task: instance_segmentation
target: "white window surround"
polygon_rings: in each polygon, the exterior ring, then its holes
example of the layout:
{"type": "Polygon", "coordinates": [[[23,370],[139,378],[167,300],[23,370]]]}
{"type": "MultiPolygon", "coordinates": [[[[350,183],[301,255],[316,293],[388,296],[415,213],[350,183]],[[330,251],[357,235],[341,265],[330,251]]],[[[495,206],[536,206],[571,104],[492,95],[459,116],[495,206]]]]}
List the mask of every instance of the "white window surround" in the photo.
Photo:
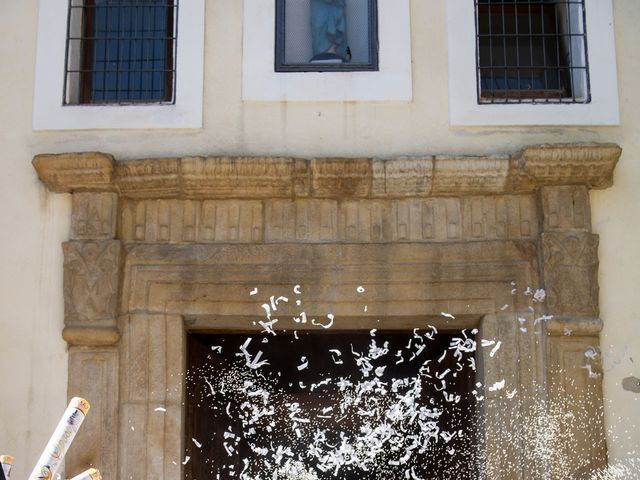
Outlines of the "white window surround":
{"type": "Polygon", "coordinates": [[[274,72],[275,40],[275,0],[244,0],[243,65],[243,79],[242,98],[246,101],[412,101],[410,10],[408,0],[378,0],[379,72],[274,72]]]}
{"type": "Polygon", "coordinates": [[[196,129],[202,127],[203,91],[204,26],[205,0],[183,0],[179,3],[175,104],[117,105],[63,105],[63,96],[68,0],[40,0],[39,10],[35,81],[33,124],[34,130],[103,129],[196,129]]]}
{"type": "Polygon", "coordinates": [[[447,16],[449,79],[449,108],[450,124],[456,126],[578,125],[619,125],[619,110],[612,0],[585,0],[587,44],[591,90],[591,102],[586,104],[478,104],[477,97],[475,14],[473,0],[446,0],[447,16]]]}

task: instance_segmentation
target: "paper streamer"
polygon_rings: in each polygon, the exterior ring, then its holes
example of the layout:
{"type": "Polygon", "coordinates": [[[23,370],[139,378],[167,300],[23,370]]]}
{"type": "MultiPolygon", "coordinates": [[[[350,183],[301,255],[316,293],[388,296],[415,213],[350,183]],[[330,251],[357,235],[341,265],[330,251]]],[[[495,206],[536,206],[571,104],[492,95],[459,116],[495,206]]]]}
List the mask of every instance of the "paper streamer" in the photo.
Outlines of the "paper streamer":
{"type": "Polygon", "coordinates": [[[102,480],[102,476],[98,470],[94,468],[90,468],[84,472],[72,478],[71,480],[102,480]]]}
{"type": "Polygon", "coordinates": [[[89,401],[79,397],[74,397],[70,402],[48,443],[30,476],[28,480],[53,480],[54,477],[68,449],[79,429],[90,407],[89,401]]]}
{"type": "Polygon", "coordinates": [[[13,457],[9,455],[0,455],[0,464],[2,467],[3,472],[6,479],[9,479],[13,463],[13,457]]]}

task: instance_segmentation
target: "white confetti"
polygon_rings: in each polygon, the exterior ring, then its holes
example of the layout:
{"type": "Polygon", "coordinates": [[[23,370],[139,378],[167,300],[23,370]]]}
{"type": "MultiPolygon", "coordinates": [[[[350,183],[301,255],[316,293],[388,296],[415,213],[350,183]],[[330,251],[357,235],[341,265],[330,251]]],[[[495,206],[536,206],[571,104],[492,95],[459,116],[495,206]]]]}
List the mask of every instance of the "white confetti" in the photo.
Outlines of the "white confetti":
{"type": "Polygon", "coordinates": [[[202,446],[203,445],[194,438],[192,438],[192,440],[196,447],[200,449],[202,446]]]}
{"type": "Polygon", "coordinates": [[[258,288],[254,288],[254,289],[250,291],[250,295],[252,296],[257,294],[258,292],[258,288]]]}
{"type": "Polygon", "coordinates": [[[503,380],[496,382],[491,386],[488,388],[490,392],[498,391],[504,388],[505,384],[505,380],[503,378],[503,380]]]}
{"type": "Polygon", "coordinates": [[[167,411],[166,408],[162,407],[158,407],[154,409],[154,411],[159,412],[165,412],[167,411]]]}
{"type": "Polygon", "coordinates": [[[301,358],[301,364],[297,366],[298,371],[301,371],[308,368],[309,363],[306,357],[304,356],[302,357],[301,358]]]}

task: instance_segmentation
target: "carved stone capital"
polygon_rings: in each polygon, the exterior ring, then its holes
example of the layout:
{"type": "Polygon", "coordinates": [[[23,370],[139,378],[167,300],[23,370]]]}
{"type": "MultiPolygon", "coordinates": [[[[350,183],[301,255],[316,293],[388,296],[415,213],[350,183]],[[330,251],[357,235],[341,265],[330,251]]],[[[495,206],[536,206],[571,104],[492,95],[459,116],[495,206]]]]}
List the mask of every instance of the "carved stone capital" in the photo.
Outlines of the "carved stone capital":
{"type": "Polygon", "coordinates": [[[93,152],[85,153],[51,154],[43,154],[35,156],[32,163],[37,172],[39,177],[52,192],[61,193],[68,193],[74,191],[112,191],[116,189],[113,180],[113,174],[115,166],[115,161],[111,155],[93,152]]]}
{"type": "Polygon", "coordinates": [[[576,231],[591,232],[591,217],[589,195],[588,189],[584,186],[556,186],[554,187],[542,187],[539,192],[544,231],[576,231]]]}
{"type": "Polygon", "coordinates": [[[544,232],[541,237],[544,282],[547,294],[547,304],[549,308],[549,312],[556,316],[597,317],[599,313],[598,302],[598,296],[599,290],[597,281],[598,261],[597,251],[599,237],[593,234],[580,232],[544,232]]]}
{"type": "Polygon", "coordinates": [[[118,290],[121,261],[121,245],[119,241],[113,240],[102,240],[98,241],[71,241],[63,243],[64,257],[64,279],[65,323],[66,327],[115,327],[118,302],[118,290]]]}
{"type": "Polygon", "coordinates": [[[75,240],[96,239],[113,239],[116,235],[116,225],[118,201],[118,197],[116,193],[74,193],[72,197],[71,239],[75,240]]]}

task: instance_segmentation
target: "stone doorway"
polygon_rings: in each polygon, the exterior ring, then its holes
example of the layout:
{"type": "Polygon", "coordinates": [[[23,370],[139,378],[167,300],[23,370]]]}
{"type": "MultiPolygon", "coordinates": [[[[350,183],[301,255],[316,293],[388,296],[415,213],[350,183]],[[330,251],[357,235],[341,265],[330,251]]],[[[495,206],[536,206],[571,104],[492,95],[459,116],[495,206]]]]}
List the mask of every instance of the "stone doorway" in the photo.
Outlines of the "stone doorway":
{"type": "MultiPolygon", "coordinates": [[[[90,464],[98,466],[108,478],[183,478],[184,382],[187,332],[233,328],[238,322],[259,315],[245,293],[256,287],[266,293],[304,283],[308,292],[307,311],[313,313],[331,310],[351,328],[365,328],[369,319],[343,294],[367,279],[372,297],[370,312],[395,327],[422,322],[443,322],[442,311],[455,315],[455,329],[477,324],[481,334],[503,340],[502,354],[480,371],[485,385],[504,379],[523,393],[561,404],[572,395],[590,398],[591,434],[572,432],[573,444],[559,445],[558,449],[581,449],[580,463],[561,466],[575,471],[606,464],[600,369],[597,356],[584,365],[584,351],[598,346],[597,236],[591,233],[588,189],[609,187],[620,149],[613,145],[553,145],[526,149],[518,155],[473,157],[433,156],[390,159],[180,158],[117,162],[105,154],[39,155],[33,161],[41,179],[52,191],[73,193],[71,241],[65,243],[65,339],[69,344],[69,394],[89,397],[93,407],[78,440],[86,447],[67,458],[75,471],[90,464]],[[523,289],[528,286],[546,288],[547,300],[532,309],[523,289]],[[532,326],[526,335],[518,333],[518,317],[532,326]],[[549,321],[533,323],[540,315],[554,315],[549,321]]],[[[487,394],[483,413],[487,419],[482,439],[487,459],[486,478],[538,478],[558,470],[551,464],[528,465],[524,459],[527,437],[518,434],[518,417],[499,395],[487,394]],[[515,436],[500,420],[514,414],[515,436]]]]}

